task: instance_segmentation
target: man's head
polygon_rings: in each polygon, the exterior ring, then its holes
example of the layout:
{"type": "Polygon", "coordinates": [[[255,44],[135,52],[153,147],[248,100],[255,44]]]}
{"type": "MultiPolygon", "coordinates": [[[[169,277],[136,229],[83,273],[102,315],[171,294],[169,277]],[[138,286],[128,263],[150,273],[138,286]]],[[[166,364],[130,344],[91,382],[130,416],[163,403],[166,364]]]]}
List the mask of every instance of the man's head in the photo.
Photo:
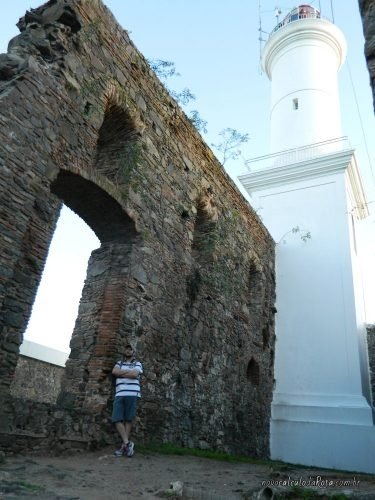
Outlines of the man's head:
{"type": "Polygon", "coordinates": [[[135,351],[132,346],[132,345],[128,343],[125,347],[125,356],[126,358],[130,358],[134,357],[135,351]]]}

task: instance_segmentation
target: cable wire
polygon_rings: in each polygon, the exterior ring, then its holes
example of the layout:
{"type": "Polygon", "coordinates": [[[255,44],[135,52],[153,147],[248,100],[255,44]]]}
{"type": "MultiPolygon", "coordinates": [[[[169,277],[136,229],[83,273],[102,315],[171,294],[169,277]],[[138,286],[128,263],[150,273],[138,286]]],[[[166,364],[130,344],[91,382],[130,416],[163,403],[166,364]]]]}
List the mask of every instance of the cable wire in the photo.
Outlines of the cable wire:
{"type": "Polygon", "coordinates": [[[361,114],[358,100],[357,95],[354,84],[354,81],[352,77],[352,73],[350,67],[349,60],[347,59],[346,65],[348,69],[349,76],[354,97],[355,102],[360,123],[361,129],[362,134],[369,165],[371,173],[372,178],[375,186],[375,175],[369,150],[368,143],[366,137],[364,126],[361,114]]]}

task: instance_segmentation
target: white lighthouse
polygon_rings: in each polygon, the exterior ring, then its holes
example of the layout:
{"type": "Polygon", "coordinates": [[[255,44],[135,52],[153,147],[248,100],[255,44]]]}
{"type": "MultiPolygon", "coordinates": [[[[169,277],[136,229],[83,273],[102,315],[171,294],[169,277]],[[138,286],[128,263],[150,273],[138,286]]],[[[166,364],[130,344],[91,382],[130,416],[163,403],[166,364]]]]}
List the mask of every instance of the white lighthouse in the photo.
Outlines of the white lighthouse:
{"type": "Polygon", "coordinates": [[[262,63],[267,75],[272,82],[271,111],[271,153],[342,137],[337,74],[345,60],[346,52],[346,43],[342,32],[333,24],[321,18],[319,11],[307,5],[303,5],[292,10],[281,23],[276,26],[263,50],[262,63]]]}
{"type": "Polygon", "coordinates": [[[276,289],[277,295],[275,377],[276,383],[273,397],[271,427],[271,457],[288,462],[375,473],[375,433],[371,404],[363,300],[357,253],[356,222],[368,215],[366,200],[354,153],[346,137],[342,138],[337,75],[345,59],[346,45],[342,32],[310,5],[301,5],[291,11],[274,29],[264,47],[262,62],[266,73],[272,82],[270,119],[271,125],[271,154],[254,160],[252,172],[238,178],[250,195],[264,222],[276,242],[276,289]]]}

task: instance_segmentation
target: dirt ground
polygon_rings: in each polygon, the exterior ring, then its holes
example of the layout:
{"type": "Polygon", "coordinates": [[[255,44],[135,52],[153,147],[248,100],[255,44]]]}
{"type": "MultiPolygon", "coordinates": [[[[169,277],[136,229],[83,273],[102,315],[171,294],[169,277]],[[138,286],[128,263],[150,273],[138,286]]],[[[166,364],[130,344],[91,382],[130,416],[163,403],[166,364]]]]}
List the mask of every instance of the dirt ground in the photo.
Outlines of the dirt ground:
{"type": "Polygon", "coordinates": [[[311,488],[311,482],[315,482],[315,491],[324,498],[328,498],[335,493],[345,494],[347,498],[375,499],[375,476],[333,472],[325,470],[300,468],[277,464],[273,465],[259,465],[225,462],[202,458],[136,452],[133,458],[113,457],[113,448],[91,453],[84,453],[61,457],[21,456],[5,456],[0,466],[0,500],[26,499],[33,497],[42,500],[98,500],[178,498],[208,500],[232,500],[258,498],[308,498],[300,492],[289,496],[294,480],[303,488],[311,488]],[[279,482],[278,486],[270,485],[269,481],[279,482]]]}

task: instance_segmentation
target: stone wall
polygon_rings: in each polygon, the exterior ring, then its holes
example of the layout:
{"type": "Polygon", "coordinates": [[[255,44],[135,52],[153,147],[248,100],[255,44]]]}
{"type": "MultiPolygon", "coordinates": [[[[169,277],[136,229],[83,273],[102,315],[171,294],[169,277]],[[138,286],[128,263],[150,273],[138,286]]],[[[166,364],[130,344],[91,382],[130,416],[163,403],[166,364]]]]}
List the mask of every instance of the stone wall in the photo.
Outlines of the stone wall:
{"type": "Polygon", "coordinates": [[[363,28],[365,39],[365,54],[369,71],[370,77],[370,83],[372,87],[373,92],[373,96],[374,108],[375,106],[375,0],[359,0],[359,6],[363,24],[363,28]]]}
{"type": "Polygon", "coordinates": [[[367,325],[367,332],[368,354],[369,359],[370,377],[370,382],[372,398],[372,404],[374,407],[375,397],[375,325],[367,325]]]}
{"type": "Polygon", "coordinates": [[[18,361],[10,389],[11,395],[16,397],[44,403],[55,403],[60,392],[61,386],[61,380],[64,373],[64,367],[59,366],[35,359],[20,355],[18,361]]]}
{"type": "MultiPolygon", "coordinates": [[[[363,28],[365,39],[365,54],[369,71],[371,88],[372,86],[374,107],[375,107],[375,0],[359,0],[359,6],[363,24],[363,28]]],[[[375,399],[375,326],[370,324],[367,328],[368,351],[369,357],[371,384],[372,398],[373,406],[375,399]]]]}
{"type": "Polygon", "coordinates": [[[21,34],[9,42],[8,54],[0,55],[0,189],[1,195],[0,214],[1,243],[0,262],[0,443],[1,447],[21,446],[59,446],[64,442],[109,442],[112,438],[108,419],[112,393],[110,372],[128,340],[135,344],[145,370],[143,394],[136,431],[137,440],[159,439],[187,446],[215,448],[233,452],[264,456],[269,453],[269,426],[273,381],[274,337],[274,242],[183,111],[169,95],[124,31],[100,0],[53,0],[25,15],[18,24],[21,34]],[[101,247],[92,253],[71,343],[71,350],[56,405],[23,401],[9,394],[17,363],[19,349],[62,203],[66,204],[88,223],[101,241],[101,247]]]}

